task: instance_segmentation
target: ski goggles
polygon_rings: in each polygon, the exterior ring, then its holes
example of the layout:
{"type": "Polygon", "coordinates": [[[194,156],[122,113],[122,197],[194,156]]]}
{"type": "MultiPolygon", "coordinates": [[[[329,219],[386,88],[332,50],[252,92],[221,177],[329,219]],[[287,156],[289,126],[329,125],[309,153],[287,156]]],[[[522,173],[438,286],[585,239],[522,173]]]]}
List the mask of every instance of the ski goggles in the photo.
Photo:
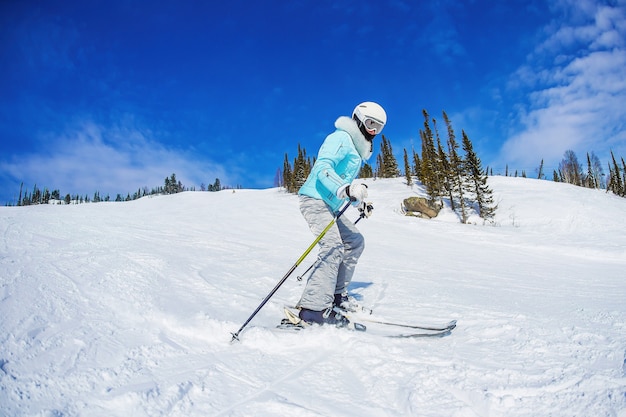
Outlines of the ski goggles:
{"type": "Polygon", "coordinates": [[[369,133],[374,135],[379,134],[382,130],[384,126],[384,123],[372,118],[366,118],[363,122],[363,124],[369,133]]]}

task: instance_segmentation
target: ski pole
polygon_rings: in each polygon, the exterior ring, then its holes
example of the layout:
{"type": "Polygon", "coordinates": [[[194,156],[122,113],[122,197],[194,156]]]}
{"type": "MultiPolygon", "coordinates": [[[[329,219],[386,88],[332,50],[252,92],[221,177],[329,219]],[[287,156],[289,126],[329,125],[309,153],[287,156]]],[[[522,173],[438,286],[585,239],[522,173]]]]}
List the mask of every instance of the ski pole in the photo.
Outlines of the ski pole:
{"type": "Polygon", "coordinates": [[[232,335],[231,343],[239,339],[239,335],[241,332],[263,307],[282,285],[293,272],[308,255],[319,241],[320,241],[330,228],[335,224],[337,220],[351,204],[349,201],[340,211],[306,250],[289,270],[270,292],[261,303],[239,329],[236,333],[231,333],[232,335]]]}

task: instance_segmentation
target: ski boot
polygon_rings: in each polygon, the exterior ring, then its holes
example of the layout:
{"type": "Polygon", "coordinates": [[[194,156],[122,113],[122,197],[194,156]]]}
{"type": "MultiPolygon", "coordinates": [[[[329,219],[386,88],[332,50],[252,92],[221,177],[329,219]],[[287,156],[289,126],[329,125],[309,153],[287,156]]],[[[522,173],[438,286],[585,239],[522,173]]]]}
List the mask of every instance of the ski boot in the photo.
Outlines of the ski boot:
{"type": "Polygon", "coordinates": [[[320,325],[329,324],[335,325],[337,327],[344,327],[348,326],[351,322],[339,311],[337,311],[332,307],[319,311],[311,310],[302,308],[299,313],[299,317],[305,322],[311,324],[315,323],[320,325]]]}

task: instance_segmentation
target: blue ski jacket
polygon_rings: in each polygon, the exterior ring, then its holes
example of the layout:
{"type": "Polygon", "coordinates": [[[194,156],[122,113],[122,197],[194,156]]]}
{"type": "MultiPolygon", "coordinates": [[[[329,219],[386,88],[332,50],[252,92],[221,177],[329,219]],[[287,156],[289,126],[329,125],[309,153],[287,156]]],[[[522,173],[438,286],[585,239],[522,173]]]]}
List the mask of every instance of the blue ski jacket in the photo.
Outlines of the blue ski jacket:
{"type": "Polygon", "coordinates": [[[355,121],[348,117],[342,116],[335,123],[336,131],[327,136],[320,148],[316,161],[307,179],[300,189],[299,194],[322,200],[336,213],[347,199],[340,199],[337,195],[337,191],[343,186],[350,183],[357,177],[362,165],[372,154],[372,143],[367,141],[359,129],[355,121]]]}

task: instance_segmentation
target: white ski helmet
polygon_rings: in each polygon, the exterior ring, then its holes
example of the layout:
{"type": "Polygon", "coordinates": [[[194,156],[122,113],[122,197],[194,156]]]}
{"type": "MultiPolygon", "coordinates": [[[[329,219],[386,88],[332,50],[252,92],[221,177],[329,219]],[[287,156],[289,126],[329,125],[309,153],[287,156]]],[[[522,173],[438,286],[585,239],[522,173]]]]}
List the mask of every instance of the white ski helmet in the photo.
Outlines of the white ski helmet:
{"type": "Polygon", "coordinates": [[[363,102],[355,107],[352,116],[353,119],[360,121],[363,126],[370,135],[376,135],[381,132],[387,120],[386,112],[380,105],[374,102],[363,102]]]}

